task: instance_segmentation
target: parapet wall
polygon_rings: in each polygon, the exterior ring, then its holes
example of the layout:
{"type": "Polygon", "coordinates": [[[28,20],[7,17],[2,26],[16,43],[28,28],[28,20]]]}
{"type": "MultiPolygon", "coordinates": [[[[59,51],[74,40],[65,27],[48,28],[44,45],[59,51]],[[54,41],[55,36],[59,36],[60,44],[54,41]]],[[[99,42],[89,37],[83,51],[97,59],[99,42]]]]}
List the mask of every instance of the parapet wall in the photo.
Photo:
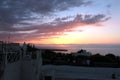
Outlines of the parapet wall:
{"type": "Polygon", "coordinates": [[[115,74],[116,78],[115,80],[120,80],[117,78],[120,78],[120,68],[107,68],[93,67],[82,67],[68,66],[58,66],[50,65],[47,65],[43,66],[43,72],[44,74],[42,75],[47,76],[51,76],[56,78],[56,80],[59,79],[63,80],[64,79],[74,79],[72,80],[77,79],[82,79],[80,80],[84,79],[99,80],[112,80],[112,74],[115,74]],[[53,73],[54,71],[54,75],[53,73]]]}
{"type": "Polygon", "coordinates": [[[9,63],[11,64],[6,64],[4,71],[4,74],[3,79],[6,80],[21,80],[21,61],[17,61],[19,62],[9,63]]]}

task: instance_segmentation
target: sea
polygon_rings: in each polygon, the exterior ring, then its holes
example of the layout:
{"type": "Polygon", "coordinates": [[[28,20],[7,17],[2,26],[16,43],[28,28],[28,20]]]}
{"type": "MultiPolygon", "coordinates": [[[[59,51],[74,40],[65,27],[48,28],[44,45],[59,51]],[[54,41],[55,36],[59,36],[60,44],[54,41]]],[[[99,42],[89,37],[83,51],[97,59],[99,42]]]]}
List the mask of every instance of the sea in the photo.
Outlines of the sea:
{"type": "Polygon", "coordinates": [[[87,51],[92,53],[93,54],[98,54],[98,53],[102,55],[105,55],[110,53],[116,55],[116,56],[120,56],[120,44],[40,44],[36,46],[43,49],[62,49],[69,50],[63,53],[69,53],[67,54],[72,53],[74,53],[82,49],[87,50],[87,51]]]}

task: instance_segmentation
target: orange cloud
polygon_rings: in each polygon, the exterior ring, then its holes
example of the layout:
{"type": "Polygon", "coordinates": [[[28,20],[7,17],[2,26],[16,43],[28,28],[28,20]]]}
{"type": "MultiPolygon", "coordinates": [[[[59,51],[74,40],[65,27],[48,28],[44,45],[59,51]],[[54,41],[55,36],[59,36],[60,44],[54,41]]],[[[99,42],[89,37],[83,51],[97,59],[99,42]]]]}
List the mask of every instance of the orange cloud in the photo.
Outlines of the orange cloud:
{"type": "MultiPolygon", "coordinates": [[[[52,42],[57,43],[61,43],[61,41],[63,41],[62,43],[66,42],[62,40],[64,39],[58,38],[62,35],[66,35],[63,33],[68,32],[74,32],[75,29],[75,32],[77,28],[91,25],[94,27],[102,25],[103,22],[107,20],[108,20],[108,16],[107,18],[104,14],[92,15],[85,15],[79,14],[74,17],[74,16],[60,18],[56,18],[52,21],[48,23],[45,23],[37,25],[32,25],[28,27],[14,28],[15,27],[11,27],[17,31],[13,32],[12,33],[11,35],[13,40],[16,41],[21,42],[25,41],[33,43],[50,43],[52,42]]],[[[7,32],[5,31],[6,32],[2,31],[0,35],[1,37],[2,35],[3,39],[5,38],[4,34],[7,32]]],[[[73,40],[66,40],[69,41],[65,43],[71,43],[75,41],[73,40]]],[[[84,30],[77,30],[81,32],[84,30]]]]}

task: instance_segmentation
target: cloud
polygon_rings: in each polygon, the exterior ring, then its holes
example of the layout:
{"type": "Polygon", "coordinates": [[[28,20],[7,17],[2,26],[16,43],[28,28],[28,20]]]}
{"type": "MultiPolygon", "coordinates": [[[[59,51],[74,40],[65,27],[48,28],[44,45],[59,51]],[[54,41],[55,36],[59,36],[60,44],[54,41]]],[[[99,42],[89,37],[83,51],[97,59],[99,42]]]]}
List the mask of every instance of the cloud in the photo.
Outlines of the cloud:
{"type": "MultiPolygon", "coordinates": [[[[45,20],[46,17],[50,18],[52,14],[53,15],[55,16],[55,13],[63,11],[68,10],[71,8],[79,7],[81,6],[85,6],[85,7],[93,3],[91,2],[93,1],[83,0],[13,0],[15,1],[9,0],[0,0],[0,38],[1,36],[4,40],[8,40],[6,36],[10,36],[7,34],[11,33],[12,37],[13,37],[14,41],[29,40],[34,38],[35,39],[46,39],[50,37],[56,37],[59,35],[63,34],[64,32],[68,32],[77,27],[82,27],[88,25],[94,25],[98,23],[101,23],[105,21],[109,20],[109,17],[105,17],[107,16],[103,14],[89,15],[84,15],[80,14],[71,16],[61,17],[56,18],[56,17],[52,20],[48,22],[46,21],[45,20]],[[38,20],[40,20],[41,21],[36,22],[40,24],[33,23],[38,20]],[[44,23],[41,22],[43,21],[44,23]]],[[[82,30],[77,30],[80,32],[82,32],[82,30]]]]}
{"type": "Polygon", "coordinates": [[[34,18],[36,17],[33,17],[32,13],[37,13],[41,15],[41,16],[43,15],[48,16],[46,15],[52,14],[58,11],[63,11],[68,9],[72,7],[76,7],[84,5],[88,5],[89,2],[85,0],[73,0],[75,1],[71,0],[13,0],[15,1],[9,0],[0,0],[0,25],[3,26],[8,26],[6,27],[10,26],[9,27],[13,25],[14,24],[18,23],[20,21],[25,20],[29,20],[34,18]]]}
{"type": "MultiPolygon", "coordinates": [[[[15,29],[17,30],[10,35],[14,35],[13,39],[15,37],[16,40],[22,39],[27,40],[33,39],[37,39],[41,40],[42,39],[46,39],[56,37],[65,33],[68,32],[74,31],[74,30],[75,28],[87,26],[91,25],[96,26],[97,23],[102,24],[102,22],[106,22],[104,21],[108,20],[108,16],[107,18],[104,14],[92,15],[87,15],[77,14],[77,15],[73,17],[74,16],[69,17],[68,15],[68,17],[56,18],[52,21],[48,23],[44,23],[39,25],[34,25],[30,27],[17,28],[15,29]],[[74,19],[68,19],[72,17],[74,19]]],[[[82,32],[84,30],[75,30],[76,31],[82,32]]]]}

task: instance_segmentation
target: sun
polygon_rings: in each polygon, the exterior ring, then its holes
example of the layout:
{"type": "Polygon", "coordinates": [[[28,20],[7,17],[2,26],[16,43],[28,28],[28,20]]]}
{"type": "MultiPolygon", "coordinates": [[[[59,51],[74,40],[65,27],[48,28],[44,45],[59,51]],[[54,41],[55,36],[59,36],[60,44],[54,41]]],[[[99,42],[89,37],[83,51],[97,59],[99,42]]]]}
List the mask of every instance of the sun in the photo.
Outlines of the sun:
{"type": "Polygon", "coordinates": [[[78,42],[77,39],[77,37],[76,36],[71,34],[72,35],[62,35],[56,38],[52,38],[51,41],[52,43],[57,44],[74,44],[78,42]]]}
{"type": "Polygon", "coordinates": [[[66,38],[56,38],[52,39],[52,40],[54,44],[69,44],[73,43],[73,40],[66,38]]]}

